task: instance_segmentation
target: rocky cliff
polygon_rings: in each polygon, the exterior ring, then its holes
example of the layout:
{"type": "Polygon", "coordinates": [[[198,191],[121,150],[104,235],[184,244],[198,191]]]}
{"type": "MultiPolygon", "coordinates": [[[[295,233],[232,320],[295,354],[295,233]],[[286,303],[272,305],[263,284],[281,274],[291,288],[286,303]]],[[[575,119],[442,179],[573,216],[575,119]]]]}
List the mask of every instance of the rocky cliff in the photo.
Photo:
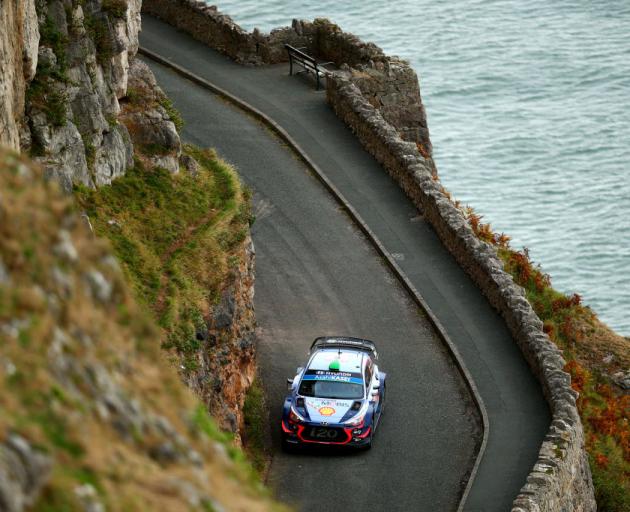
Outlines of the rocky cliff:
{"type": "Polygon", "coordinates": [[[20,146],[20,130],[24,122],[25,93],[27,84],[34,78],[37,66],[39,41],[40,37],[37,14],[35,8],[35,0],[5,1],[0,4],[0,67],[0,123],[0,146],[8,146],[18,150],[20,146]]]}
{"type": "Polygon", "coordinates": [[[160,330],[134,300],[120,268],[107,243],[93,235],[86,219],[79,216],[69,197],[60,193],[54,182],[41,180],[41,171],[14,155],[0,150],[0,511],[17,512],[33,506],[37,510],[93,511],[114,510],[267,510],[271,504],[261,493],[230,437],[217,430],[202,404],[188,390],[160,348],[160,330]]]}
{"type": "Polygon", "coordinates": [[[127,129],[116,121],[120,110],[119,101],[127,92],[129,61],[137,52],[141,0],[27,0],[23,2],[3,2],[0,7],[2,30],[0,34],[0,92],[3,100],[0,109],[0,144],[29,151],[44,167],[48,176],[57,179],[67,191],[76,183],[92,186],[108,183],[131,165],[133,152],[127,129]]]}
{"type": "Polygon", "coordinates": [[[254,268],[255,256],[253,243],[249,237],[237,249],[233,257],[239,263],[231,269],[220,294],[219,303],[211,310],[206,322],[207,329],[200,333],[207,345],[207,349],[197,353],[198,363],[194,371],[187,373],[185,377],[186,382],[206,403],[209,411],[223,429],[233,433],[239,442],[244,422],[243,407],[247,392],[252,384],[256,372],[255,355],[255,316],[253,304],[254,292],[254,268]]]}
{"type": "MultiPolygon", "coordinates": [[[[29,153],[42,169],[5,152],[0,158],[0,510],[19,511],[34,505],[62,510],[264,510],[269,506],[238,449],[243,403],[255,371],[254,314],[253,306],[254,252],[248,233],[248,202],[233,171],[210,152],[184,152],[178,132],[182,122],[146,65],[136,59],[141,0],[30,0],[0,2],[0,145],[29,153]],[[133,271],[119,250],[122,272],[108,247],[90,232],[105,226],[105,238],[127,228],[112,215],[103,219],[76,216],[69,200],[58,193],[56,184],[66,192],[102,191],[105,203],[115,196],[107,185],[127,175],[138,191],[138,210],[129,211],[131,197],[125,191],[115,211],[127,220],[145,212],[145,227],[176,238],[152,254],[163,292],[156,302],[137,307],[125,283],[133,271]],[[172,230],[164,229],[164,209],[151,209],[146,199],[151,184],[203,199],[198,212],[183,205],[186,212],[174,213],[172,230]],[[185,245],[191,241],[203,252],[215,215],[220,221],[220,245],[201,255],[185,245]],[[176,255],[188,255],[186,269],[195,275],[173,276],[176,255]],[[196,280],[197,288],[191,299],[178,285],[196,280]],[[160,329],[142,312],[149,306],[162,323],[160,329]],[[203,406],[182,387],[182,380],[203,400],[203,406]],[[193,322],[187,315],[192,308],[198,313],[193,322]],[[230,211],[214,200],[229,201],[230,211]],[[198,216],[182,222],[191,211],[198,216]]],[[[139,250],[140,273],[147,270],[146,252],[139,250]]],[[[142,297],[132,277],[136,297],[142,297]]]]}
{"type": "MultiPolygon", "coordinates": [[[[181,122],[165,94],[161,91],[148,67],[134,57],[138,48],[141,0],[28,0],[24,2],[5,2],[1,3],[0,60],[0,92],[4,100],[0,103],[0,144],[28,152],[42,165],[47,178],[55,180],[68,192],[77,184],[92,188],[107,184],[134,166],[134,158],[144,167],[165,169],[174,174],[179,172],[182,149],[178,132],[181,122]]],[[[244,249],[237,257],[252,271],[241,279],[233,275],[221,286],[230,290],[239,290],[238,296],[228,296],[218,304],[217,321],[208,321],[208,328],[212,333],[203,336],[226,341],[221,346],[200,355],[201,374],[185,378],[206,400],[225,428],[237,432],[242,421],[240,409],[254,370],[253,341],[254,316],[251,301],[247,296],[253,294],[253,252],[244,249]],[[241,282],[246,284],[241,294],[241,282]],[[226,320],[230,313],[236,316],[226,320]]],[[[182,161],[195,164],[188,156],[182,161]]]]}

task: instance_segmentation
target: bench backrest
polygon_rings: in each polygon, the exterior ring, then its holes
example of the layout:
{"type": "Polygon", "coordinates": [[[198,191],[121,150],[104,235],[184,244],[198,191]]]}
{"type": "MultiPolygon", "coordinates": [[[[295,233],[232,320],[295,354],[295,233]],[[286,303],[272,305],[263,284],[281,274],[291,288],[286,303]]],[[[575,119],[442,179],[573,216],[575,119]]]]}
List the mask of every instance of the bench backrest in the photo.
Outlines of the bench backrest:
{"type": "Polygon", "coordinates": [[[318,65],[314,57],[312,57],[298,49],[287,44],[284,45],[290,55],[294,58],[298,59],[313,65],[314,66],[318,65]]]}
{"type": "Polygon", "coordinates": [[[317,90],[320,88],[320,75],[324,75],[328,74],[327,70],[317,63],[316,59],[308,55],[297,48],[293,47],[288,44],[284,44],[289,56],[290,69],[289,74],[293,75],[293,65],[294,61],[301,65],[307,72],[313,72],[316,78],[317,90]]]}
{"type": "Polygon", "coordinates": [[[302,59],[307,60],[315,64],[315,57],[313,57],[294,47],[289,44],[285,44],[284,46],[287,50],[289,53],[293,54],[293,56],[297,57],[301,57],[302,59]]]}

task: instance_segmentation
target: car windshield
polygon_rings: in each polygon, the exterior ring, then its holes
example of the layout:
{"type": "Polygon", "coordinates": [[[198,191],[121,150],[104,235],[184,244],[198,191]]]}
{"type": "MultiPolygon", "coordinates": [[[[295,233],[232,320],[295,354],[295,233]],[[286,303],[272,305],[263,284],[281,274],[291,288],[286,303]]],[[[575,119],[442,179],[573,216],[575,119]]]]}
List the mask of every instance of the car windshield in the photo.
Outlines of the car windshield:
{"type": "Polygon", "coordinates": [[[303,396],[322,398],[351,399],[358,399],[363,398],[363,385],[349,382],[325,380],[302,380],[298,393],[303,396]]]}

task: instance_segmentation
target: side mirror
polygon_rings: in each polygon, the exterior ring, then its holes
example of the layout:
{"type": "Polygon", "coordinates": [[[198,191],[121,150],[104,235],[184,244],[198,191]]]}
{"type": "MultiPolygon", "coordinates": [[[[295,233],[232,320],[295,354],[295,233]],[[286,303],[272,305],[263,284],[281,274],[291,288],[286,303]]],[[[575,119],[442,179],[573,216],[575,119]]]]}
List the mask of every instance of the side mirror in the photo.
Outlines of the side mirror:
{"type": "Polygon", "coordinates": [[[291,391],[293,386],[294,379],[292,378],[287,378],[287,387],[288,391],[291,391]]]}
{"type": "Polygon", "coordinates": [[[371,390],[371,396],[374,397],[378,396],[379,392],[378,387],[376,387],[371,390]]]}

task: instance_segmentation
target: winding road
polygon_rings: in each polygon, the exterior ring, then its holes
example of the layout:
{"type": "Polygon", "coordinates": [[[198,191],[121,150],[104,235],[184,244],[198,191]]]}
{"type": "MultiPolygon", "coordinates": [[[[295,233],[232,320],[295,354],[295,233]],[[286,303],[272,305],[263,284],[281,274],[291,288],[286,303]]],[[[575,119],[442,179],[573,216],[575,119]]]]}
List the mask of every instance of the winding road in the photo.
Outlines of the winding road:
{"type": "MultiPolygon", "coordinates": [[[[438,335],[400,286],[371,245],[305,166],[260,123],[169,69],[148,60],[158,80],[186,121],[183,136],[186,141],[215,148],[236,167],[255,192],[256,222],[252,231],[257,250],[256,309],[261,331],[259,357],[272,420],[279,417],[286,380],[304,360],[309,343],[318,335],[341,334],[372,338],[379,344],[383,369],[389,373],[387,413],[370,452],[354,454],[331,453],[288,455],[280,453],[277,428],[274,439],[278,452],[273,461],[269,481],[279,498],[306,510],[400,510],[445,511],[456,509],[481,437],[476,410],[461,377],[438,335]]],[[[325,95],[300,78],[286,76],[286,65],[246,69],[154,18],[144,16],[141,45],[236,94],[264,112],[290,133],[353,205],[431,307],[462,356],[485,403],[490,423],[487,445],[465,507],[466,511],[507,511],[532,466],[550,421],[548,409],[539,387],[500,318],[442,245],[409,201],[325,103],[325,95]]]]}

